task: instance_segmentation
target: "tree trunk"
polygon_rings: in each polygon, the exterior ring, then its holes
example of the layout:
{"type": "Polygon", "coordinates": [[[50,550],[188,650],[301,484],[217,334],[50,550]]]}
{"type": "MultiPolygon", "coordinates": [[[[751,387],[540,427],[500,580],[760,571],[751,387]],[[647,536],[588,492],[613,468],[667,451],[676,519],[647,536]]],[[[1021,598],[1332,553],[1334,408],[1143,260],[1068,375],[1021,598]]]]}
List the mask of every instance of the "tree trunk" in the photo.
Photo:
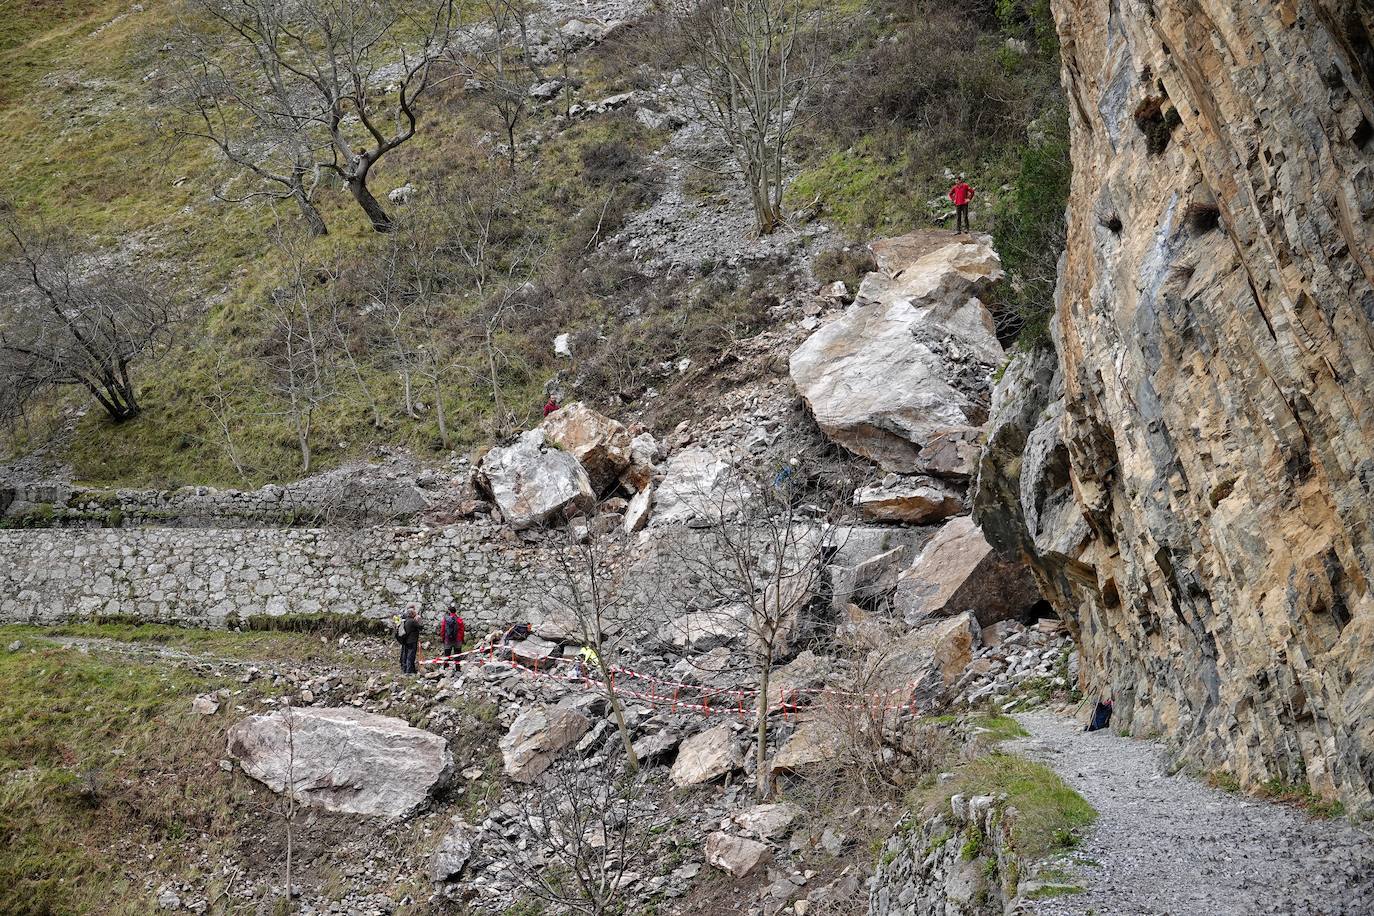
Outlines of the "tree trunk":
{"type": "Polygon", "coordinates": [[[296,425],[299,449],[301,454],[302,464],[301,475],[309,474],[312,456],[309,441],[309,426],[298,417],[296,425]]]}
{"type": "Polygon", "coordinates": [[[768,696],[772,663],[772,648],[768,645],[760,670],[759,692],[756,708],[756,795],[760,802],[766,801],[771,793],[771,780],[767,768],[768,696]]]}
{"type": "MultiPolygon", "coordinates": [[[[632,773],[639,770],[639,761],[634,751],[628,728],[624,719],[622,707],[615,692],[613,677],[603,662],[601,668],[603,683],[623,745],[626,756],[627,764],[632,773]]],[[[601,657],[598,651],[598,659],[601,657]]]]}
{"type": "Polygon", "coordinates": [[[306,222],[310,235],[317,237],[327,236],[328,232],[327,226],[322,216],[305,191],[303,186],[297,181],[292,187],[292,197],[297,203],[303,217],[306,222]]]}
{"type": "Polygon", "coordinates": [[[348,188],[371,222],[373,229],[378,232],[391,232],[393,227],[391,219],[374,196],[366,186],[366,176],[348,180],[348,188]]]}
{"type": "Polygon", "coordinates": [[[446,422],[446,416],[443,401],[442,390],[436,375],[433,384],[437,425],[441,444],[444,449],[449,449],[451,444],[446,422]]]}

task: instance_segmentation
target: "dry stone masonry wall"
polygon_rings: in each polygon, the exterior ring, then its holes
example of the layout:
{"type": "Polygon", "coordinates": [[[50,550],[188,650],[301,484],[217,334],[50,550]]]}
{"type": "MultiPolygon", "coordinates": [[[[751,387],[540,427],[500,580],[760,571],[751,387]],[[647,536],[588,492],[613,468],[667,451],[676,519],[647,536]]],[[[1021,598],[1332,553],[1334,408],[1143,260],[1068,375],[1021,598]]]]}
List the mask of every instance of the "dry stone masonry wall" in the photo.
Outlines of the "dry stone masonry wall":
{"type": "Polygon", "coordinates": [[[479,626],[519,619],[553,573],[541,548],[528,546],[497,525],[468,524],[442,528],[287,529],[275,528],[205,529],[152,528],[115,530],[57,529],[0,532],[0,621],[48,623],[115,614],[217,628],[251,615],[336,612],[385,619],[414,601],[430,612],[455,603],[479,626]]]}
{"type": "Polygon", "coordinates": [[[1015,375],[1035,390],[999,392],[978,509],[990,538],[1029,554],[1081,643],[1084,685],[1113,697],[1122,727],[1168,734],[1197,766],[1235,772],[1246,785],[1272,779],[1304,784],[1357,807],[1374,803],[1374,464],[1374,10],[1356,0],[1054,0],[1070,114],[1073,166],[1068,245],[1059,290],[1059,374],[1034,364],[1015,375]]]}

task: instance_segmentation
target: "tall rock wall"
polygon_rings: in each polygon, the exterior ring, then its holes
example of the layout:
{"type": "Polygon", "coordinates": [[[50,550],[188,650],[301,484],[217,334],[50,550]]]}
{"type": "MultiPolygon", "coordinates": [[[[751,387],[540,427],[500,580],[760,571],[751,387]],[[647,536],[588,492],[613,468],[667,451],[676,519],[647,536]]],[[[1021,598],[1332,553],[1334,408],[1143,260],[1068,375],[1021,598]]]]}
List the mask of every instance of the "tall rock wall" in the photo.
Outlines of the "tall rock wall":
{"type": "MultiPolygon", "coordinates": [[[[985,462],[980,498],[979,515],[1003,526],[1000,541],[1030,555],[1080,640],[1086,686],[1114,696],[1120,723],[1136,731],[1167,733],[1202,768],[1229,770],[1248,784],[1277,777],[1362,806],[1374,800],[1374,493],[1374,8],[1354,0],[1054,0],[1070,114],[1074,174],[1057,312],[1063,415],[1047,432],[1033,406],[1004,391],[991,438],[1004,452],[985,462]],[[1067,458],[1067,474],[1024,479],[1016,440],[1067,458]],[[1039,503],[1057,508],[1067,493],[1075,505],[1051,533],[1024,528],[1039,503]]],[[[1043,371],[1041,403],[1051,407],[1059,396],[1043,371]]]]}

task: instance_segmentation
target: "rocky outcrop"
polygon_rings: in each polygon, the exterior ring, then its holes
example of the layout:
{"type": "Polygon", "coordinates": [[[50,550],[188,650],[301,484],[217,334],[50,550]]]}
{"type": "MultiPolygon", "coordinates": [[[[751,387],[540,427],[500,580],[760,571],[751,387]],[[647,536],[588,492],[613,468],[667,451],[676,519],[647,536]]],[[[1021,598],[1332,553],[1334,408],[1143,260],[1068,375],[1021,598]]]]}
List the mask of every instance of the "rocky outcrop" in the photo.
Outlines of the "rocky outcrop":
{"type": "Polygon", "coordinates": [[[958,236],[950,232],[922,231],[874,245],[880,269],[865,277],[855,304],[813,334],[790,358],[791,377],[824,433],[851,451],[878,462],[887,472],[914,473],[961,470],[956,438],[985,421],[992,374],[1003,358],[989,312],[979,298],[1003,275],[989,236],[958,236]],[[922,451],[935,440],[943,440],[936,467],[929,466],[922,451]]]}
{"type": "Polygon", "coordinates": [[[1070,114],[1073,179],[1057,312],[1063,384],[1062,450],[1026,409],[988,437],[998,450],[1020,437],[1047,459],[1037,472],[1024,460],[1006,482],[981,486],[979,517],[1000,514],[1024,530],[1005,537],[1035,561],[1081,646],[1083,685],[1116,701],[1115,726],[1167,734],[1196,766],[1234,772],[1245,785],[1272,779],[1303,784],[1355,807],[1374,806],[1374,435],[1374,14],[1356,0],[1233,3],[1222,0],[1054,0],[1070,114]],[[1069,484],[1075,509],[1057,504],[1069,484]],[[1046,524],[1045,509],[1066,519],[1046,524]]]}
{"type": "Polygon", "coordinates": [[[595,493],[587,473],[577,459],[570,453],[546,446],[544,430],[537,428],[524,433],[510,446],[491,450],[483,460],[479,470],[479,481],[497,505],[507,522],[517,530],[545,524],[562,513],[589,509],[595,499],[595,493]]]}
{"type": "Polygon", "coordinates": [[[446,741],[436,734],[409,726],[405,721],[353,708],[293,708],[250,717],[232,726],[228,734],[228,752],[246,774],[278,793],[291,792],[300,802],[338,812],[391,817],[406,817],[425,803],[432,792],[448,783],[454,763],[446,741]]]}

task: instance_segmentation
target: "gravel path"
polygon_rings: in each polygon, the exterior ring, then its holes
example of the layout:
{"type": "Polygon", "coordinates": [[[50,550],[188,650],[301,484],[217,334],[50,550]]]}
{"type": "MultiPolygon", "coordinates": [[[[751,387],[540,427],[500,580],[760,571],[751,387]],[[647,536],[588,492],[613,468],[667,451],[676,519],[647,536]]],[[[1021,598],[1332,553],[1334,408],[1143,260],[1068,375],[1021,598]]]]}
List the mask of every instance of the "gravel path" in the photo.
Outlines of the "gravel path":
{"type": "Polygon", "coordinates": [[[1075,883],[1086,888],[1084,893],[1036,902],[1032,912],[1046,916],[1093,914],[1100,916],[1237,916],[1255,914],[1350,916],[1374,914],[1374,831],[1353,827],[1343,820],[1313,820],[1295,808],[1224,793],[1187,776],[1166,776],[1159,745],[1104,732],[1086,733],[1070,718],[1039,712],[1017,716],[1033,737],[1008,743],[1008,749],[1048,764],[1097,809],[1101,818],[1069,862],[1075,883]]]}

